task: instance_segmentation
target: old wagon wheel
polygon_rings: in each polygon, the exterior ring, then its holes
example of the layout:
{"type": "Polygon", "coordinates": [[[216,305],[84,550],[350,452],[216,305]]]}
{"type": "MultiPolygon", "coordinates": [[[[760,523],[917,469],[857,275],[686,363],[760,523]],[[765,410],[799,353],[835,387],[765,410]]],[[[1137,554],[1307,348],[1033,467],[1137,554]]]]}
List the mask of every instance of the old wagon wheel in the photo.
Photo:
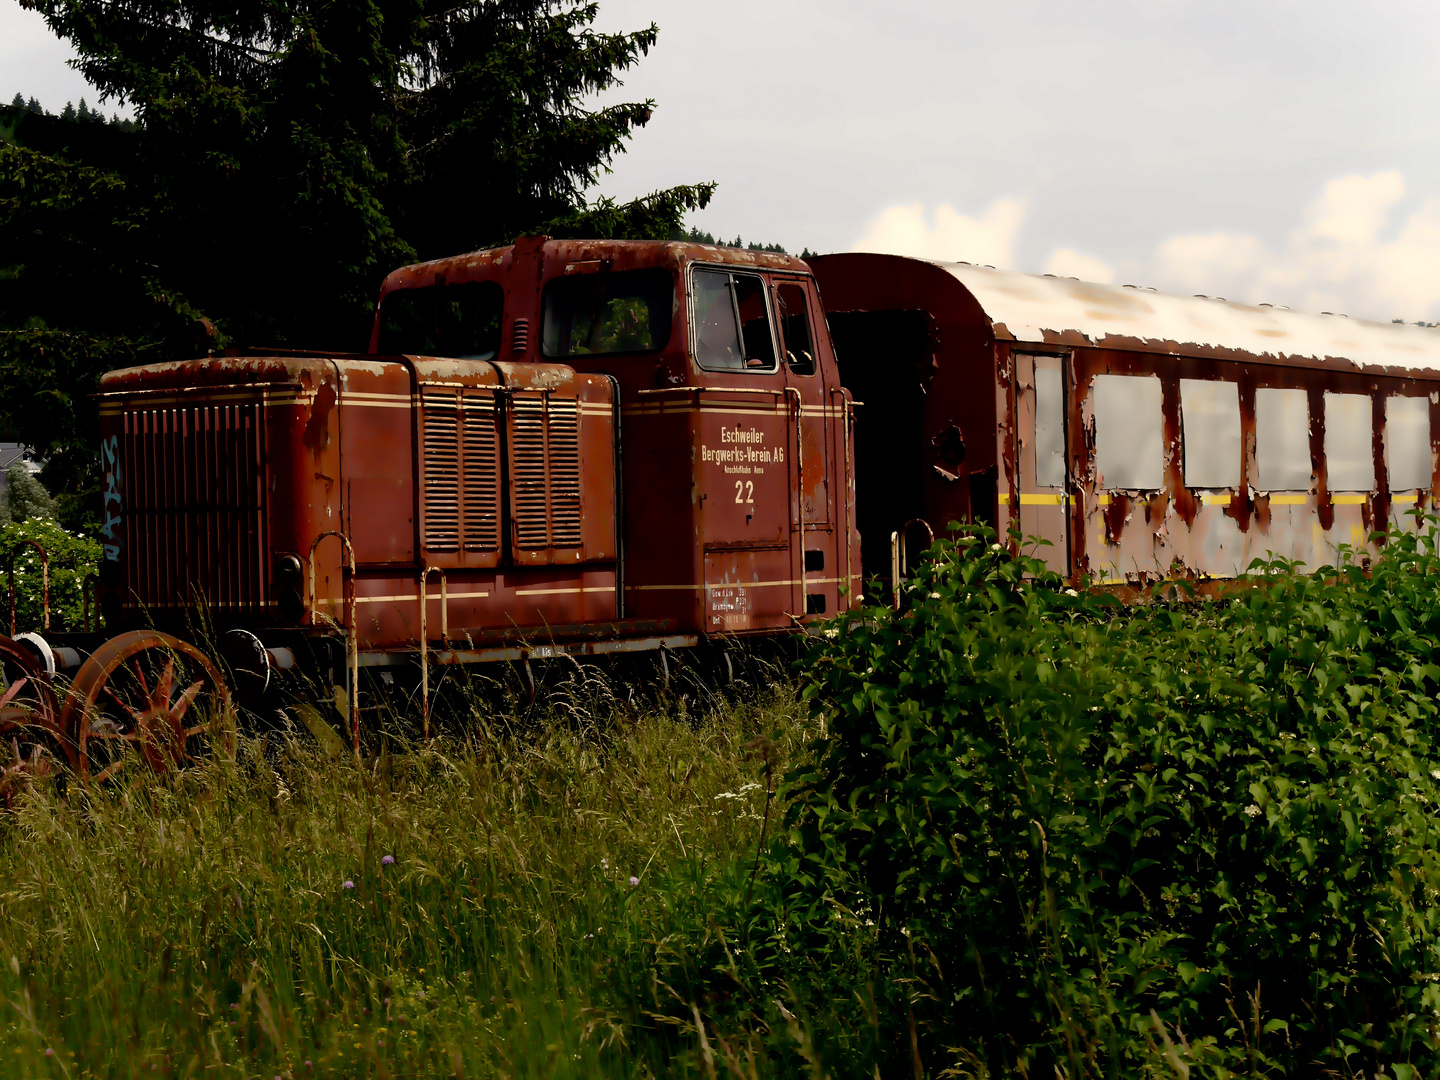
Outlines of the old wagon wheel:
{"type": "Polygon", "coordinates": [[[61,726],[75,742],[77,768],[82,778],[107,781],[123,767],[128,751],[136,751],[156,773],[165,773],[193,763],[204,754],[207,744],[218,744],[227,754],[234,751],[234,717],[229,689],[211,661],[195,647],[165,633],[137,629],[108,640],[87,659],[75,676],[61,718],[61,726]]]}
{"type": "Polygon", "coordinates": [[[0,760],[9,752],[9,759],[0,772],[0,800],[8,805],[30,776],[47,774],[56,760],[71,761],[73,752],[60,727],[58,702],[51,679],[33,652],[12,638],[0,635],[0,760]]]}

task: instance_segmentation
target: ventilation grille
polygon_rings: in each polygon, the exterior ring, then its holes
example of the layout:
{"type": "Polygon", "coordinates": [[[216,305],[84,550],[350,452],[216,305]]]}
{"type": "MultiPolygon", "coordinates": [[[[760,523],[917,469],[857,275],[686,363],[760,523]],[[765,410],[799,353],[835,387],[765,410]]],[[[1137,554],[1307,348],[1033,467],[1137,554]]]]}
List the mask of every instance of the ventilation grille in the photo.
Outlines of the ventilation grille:
{"type": "Polygon", "coordinates": [[[467,552],[478,553],[498,552],[500,546],[499,479],[500,470],[495,396],[490,392],[468,390],[463,393],[462,448],[462,541],[467,552]]]}
{"type": "Polygon", "coordinates": [[[460,552],[483,553],[499,551],[498,462],[495,399],[489,390],[464,390],[448,387],[423,387],[422,396],[424,498],[422,534],[423,548],[440,554],[460,552]]]}
{"type": "Polygon", "coordinates": [[[260,401],[172,408],[123,407],[121,466],[124,481],[125,557],[131,600],[155,609],[187,606],[199,600],[213,607],[236,608],[264,606],[267,596],[263,486],[263,405],[260,401]]]}
{"type": "Polygon", "coordinates": [[[423,547],[433,552],[457,552],[459,547],[460,493],[460,412],[458,396],[453,390],[434,390],[426,388],[422,391],[424,496],[423,519],[423,547]]]}
{"type": "Polygon", "coordinates": [[[528,319],[515,319],[513,326],[513,334],[512,338],[513,350],[516,354],[528,351],[529,325],[528,319]]]}
{"type": "Polygon", "coordinates": [[[526,550],[580,546],[582,541],[580,500],[579,415],[577,400],[523,391],[512,396],[510,420],[510,456],[515,547],[526,550]]]}

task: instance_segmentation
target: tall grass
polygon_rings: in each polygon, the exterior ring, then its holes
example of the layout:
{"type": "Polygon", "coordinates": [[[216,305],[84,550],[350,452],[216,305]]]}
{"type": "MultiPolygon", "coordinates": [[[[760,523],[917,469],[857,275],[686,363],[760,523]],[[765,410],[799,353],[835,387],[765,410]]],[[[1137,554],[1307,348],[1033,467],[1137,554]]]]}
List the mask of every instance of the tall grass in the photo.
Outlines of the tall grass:
{"type": "MultiPolygon", "coordinates": [[[[730,950],[710,913],[746,895],[778,773],[815,732],[782,667],[735,694],[710,696],[698,710],[693,696],[570,695],[528,712],[491,699],[460,697],[447,734],[425,747],[407,739],[395,717],[363,762],[328,751],[300,729],[242,740],[237,755],[167,779],[133,773],[103,790],[41,783],[0,824],[0,1076],[559,1076],[758,1075],[792,1059],[755,1053],[759,1038],[783,1038],[803,1067],[809,1038],[799,1020],[782,1021],[779,1031],[738,1021],[728,1034],[705,1020],[720,999],[688,993],[698,950],[730,950]]],[[[800,1006],[778,1002],[774,1017],[793,1017],[800,1006]]]]}

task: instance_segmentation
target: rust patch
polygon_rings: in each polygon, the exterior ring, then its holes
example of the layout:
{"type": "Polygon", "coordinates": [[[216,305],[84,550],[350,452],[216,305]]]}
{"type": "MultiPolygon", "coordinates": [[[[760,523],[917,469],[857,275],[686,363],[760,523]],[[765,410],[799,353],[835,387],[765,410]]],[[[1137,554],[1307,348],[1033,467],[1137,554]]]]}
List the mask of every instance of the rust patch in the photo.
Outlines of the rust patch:
{"type": "Polygon", "coordinates": [[[1112,543],[1118,545],[1122,539],[1124,528],[1130,517],[1132,502],[1131,496],[1122,492],[1110,492],[1108,505],[1101,507],[1102,516],[1105,523],[1107,539],[1112,543]]]}
{"type": "Polygon", "coordinates": [[[1322,531],[1328,532],[1333,528],[1335,513],[1328,485],[1328,469],[1324,454],[1325,430],[1324,387],[1311,385],[1306,388],[1310,427],[1309,440],[1312,471],[1312,490],[1314,494],[1318,521],[1322,531]]]}
{"type": "Polygon", "coordinates": [[[324,450],[328,442],[330,414],[335,407],[337,398],[333,384],[327,381],[318,390],[302,435],[302,443],[317,456],[324,450]]]}

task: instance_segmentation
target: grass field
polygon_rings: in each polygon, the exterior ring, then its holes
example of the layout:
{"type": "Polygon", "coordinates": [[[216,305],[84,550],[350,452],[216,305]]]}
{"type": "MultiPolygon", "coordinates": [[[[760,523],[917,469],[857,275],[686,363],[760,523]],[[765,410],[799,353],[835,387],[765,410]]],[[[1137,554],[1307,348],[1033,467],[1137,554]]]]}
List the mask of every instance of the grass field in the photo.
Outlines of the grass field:
{"type": "Polygon", "coordinates": [[[691,999],[696,965],[730,953],[714,915],[749,892],[770,787],[812,730],[783,665],[698,708],[695,699],[645,691],[637,704],[611,692],[569,694],[529,711],[481,700],[427,749],[397,734],[377,735],[363,766],[306,738],[282,733],[243,741],[235,762],[217,762],[169,780],[138,776],[102,791],[41,785],[0,823],[5,871],[0,892],[0,1076],[540,1076],[763,1075],[786,1060],[803,1069],[810,1044],[801,1001],[773,1003],[775,1026],[751,1019],[725,1030],[706,1017],[724,1001],[691,999]],[[777,1059],[758,1048],[777,1039],[794,1050],[777,1059]]]}

